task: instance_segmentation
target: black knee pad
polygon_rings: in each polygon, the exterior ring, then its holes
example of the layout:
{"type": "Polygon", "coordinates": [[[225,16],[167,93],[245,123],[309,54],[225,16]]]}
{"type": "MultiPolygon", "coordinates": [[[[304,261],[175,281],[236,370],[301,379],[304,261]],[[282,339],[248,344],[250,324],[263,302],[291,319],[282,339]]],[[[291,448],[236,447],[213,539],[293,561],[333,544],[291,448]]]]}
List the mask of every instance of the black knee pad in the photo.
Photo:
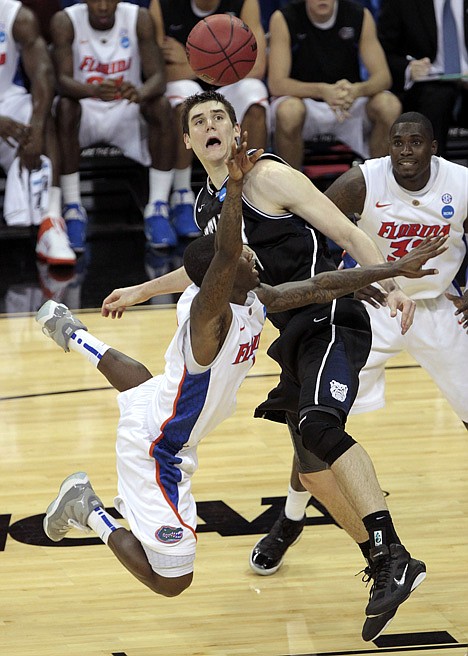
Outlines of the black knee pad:
{"type": "Polygon", "coordinates": [[[303,446],[330,466],[357,442],[346,432],[340,419],[336,416],[326,412],[314,410],[308,410],[301,419],[299,425],[303,446]]]}

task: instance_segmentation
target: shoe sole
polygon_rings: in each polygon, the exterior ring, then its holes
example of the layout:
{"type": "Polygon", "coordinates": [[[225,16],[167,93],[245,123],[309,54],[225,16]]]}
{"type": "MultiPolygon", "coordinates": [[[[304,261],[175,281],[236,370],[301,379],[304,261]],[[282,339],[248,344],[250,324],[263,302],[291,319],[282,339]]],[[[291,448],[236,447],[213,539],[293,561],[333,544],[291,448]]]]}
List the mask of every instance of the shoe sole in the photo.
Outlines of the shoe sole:
{"type": "Polygon", "coordinates": [[[385,613],[390,612],[393,610],[397,610],[399,606],[407,600],[410,596],[413,591],[425,580],[427,572],[423,571],[416,577],[413,583],[411,588],[406,597],[405,597],[397,604],[395,608],[388,609],[376,615],[367,615],[367,617],[372,618],[377,617],[385,613]]]}
{"type": "MultiPolygon", "coordinates": [[[[253,548],[250,556],[249,563],[251,570],[256,574],[262,576],[269,576],[275,574],[279,570],[282,565],[284,560],[284,555],[279,564],[273,567],[266,570],[258,567],[253,563],[252,559],[252,555],[253,551],[261,540],[259,540],[253,548]]],[[[288,549],[295,545],[299,541],[302,536],[302,531],[294,542],[288,547],[288,549]]]]}
{"type": "Polygon", "coordinates": [[[46,511],[43,523],[44,532],[52,541],[57,542],[64,538],[61,537],[59,540],[56,540],[49,535],[47,528],[47,524],[50,517],[57,509],[64,495],[75,485],[84,485],[89,482],[89,478],[85,472],[76,472],[65,479],[61,484],[58,495],[49,505],[46,511]]]}
{"type": "Polygon", "coordinates": [[[40,308],[36,315],[36,320],[42,327],[48,321],[54,317],[55,309],[59,304],[55,301],[49,300],[40,308]]]}
{"type": "Polygon", "coordinates": [[[366,636],[366,625],[370,627],[372,619],[376,620],[382,616],[377,616],[373,618],[366,618],[363,628],[362,633],[362,639],[367,642],[373,641],[377,638],[386,630],[393,620],[396,613],[398,609],[382,614],[389,616],[384,625],[379,629],[377,633],[366,636]]]}

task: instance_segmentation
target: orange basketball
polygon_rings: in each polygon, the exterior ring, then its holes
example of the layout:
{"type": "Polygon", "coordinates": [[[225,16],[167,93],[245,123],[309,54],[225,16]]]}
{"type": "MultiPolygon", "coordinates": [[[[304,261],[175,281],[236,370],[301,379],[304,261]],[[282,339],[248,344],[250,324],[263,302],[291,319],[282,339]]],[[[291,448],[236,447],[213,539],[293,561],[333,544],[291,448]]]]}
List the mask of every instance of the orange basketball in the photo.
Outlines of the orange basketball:
{"type": "Polygon", "coordinates": [[[190,32],[186,44],[187,58],[192,69],[200,79],[210,84],[220,86],[232,84],[245,77],[251,70],[255,64],[257,53],[257,43],[251,30],[242,20],[229,14],[213,14],[199,21],[190,32]]]}

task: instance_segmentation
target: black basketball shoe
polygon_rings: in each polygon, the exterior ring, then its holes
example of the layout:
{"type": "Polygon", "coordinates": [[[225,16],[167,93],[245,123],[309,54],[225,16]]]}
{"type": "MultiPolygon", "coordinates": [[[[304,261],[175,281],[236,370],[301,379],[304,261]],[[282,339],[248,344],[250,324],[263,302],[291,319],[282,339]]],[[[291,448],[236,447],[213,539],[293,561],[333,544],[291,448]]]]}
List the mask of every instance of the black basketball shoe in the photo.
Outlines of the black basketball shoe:
{"type": "Polygon", "coordinates": [[[301,536],[305,523],[305,517],[299,521],[290,520],[286,516],[283,508],[278,518],[268,534],[257,542],[252,551],[250,557],[250,568],[257,574],[265,576],[274,574],[282,565],[283,558],[288,548],[294,544],[301,536]]]}
{"type": "Polygon", "coordinates": [[[362,631],[362,639],[365,641],[373,641],[385,631],[388,627],[396,613],[398,609],[395,609],[374,617],[367,617],[364,623],[362,631]]]}
{"type": "Polygon", "coordinates": [[[369,601],[365,611],[367,617],[375,617],[394,610],[409,597],[412,591],[422,583],[426,576],[426,567],[423,562],[412,558],[403,546],[399,544],[391,544],[389,547],[385,545],[371,549],[370,556],[371,560],[370,571],[370,576],[373,580],[369,601]]]}

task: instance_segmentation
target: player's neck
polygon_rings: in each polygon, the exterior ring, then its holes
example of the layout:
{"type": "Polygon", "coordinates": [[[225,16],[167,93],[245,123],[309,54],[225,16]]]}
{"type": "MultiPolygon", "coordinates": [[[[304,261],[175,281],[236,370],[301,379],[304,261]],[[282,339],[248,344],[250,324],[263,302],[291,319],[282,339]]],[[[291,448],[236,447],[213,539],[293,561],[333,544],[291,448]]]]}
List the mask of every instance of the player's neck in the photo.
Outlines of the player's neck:
{"type": "Polygon", "coordinates": [[[210,179],[213,186],[218,190],[221,188],[228,174],[228,170],[226,165],[224,161],[217,164],[210,162],[204,164],[205,169],[210,179]]]}

